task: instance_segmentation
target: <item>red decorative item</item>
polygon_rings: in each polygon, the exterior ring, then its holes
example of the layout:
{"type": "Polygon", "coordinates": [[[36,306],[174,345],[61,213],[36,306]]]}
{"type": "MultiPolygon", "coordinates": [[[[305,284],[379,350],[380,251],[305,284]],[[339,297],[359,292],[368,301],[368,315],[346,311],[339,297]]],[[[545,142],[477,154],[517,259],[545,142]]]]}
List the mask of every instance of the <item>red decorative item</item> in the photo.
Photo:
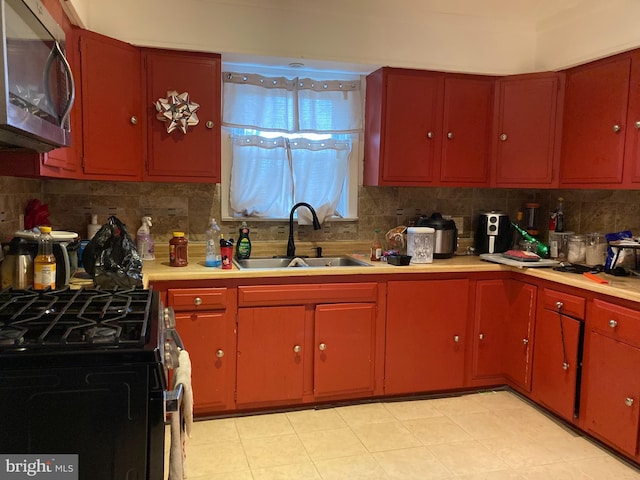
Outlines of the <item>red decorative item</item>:
{"type": "Polygon", "coordinates": [[[25,229],[30,230],[35,227],[45,225],[50,226],[48,205],[42,203],[37,199],[33,199],[29,201],[25,210],[25,214],[24,225],[25,229]]]}

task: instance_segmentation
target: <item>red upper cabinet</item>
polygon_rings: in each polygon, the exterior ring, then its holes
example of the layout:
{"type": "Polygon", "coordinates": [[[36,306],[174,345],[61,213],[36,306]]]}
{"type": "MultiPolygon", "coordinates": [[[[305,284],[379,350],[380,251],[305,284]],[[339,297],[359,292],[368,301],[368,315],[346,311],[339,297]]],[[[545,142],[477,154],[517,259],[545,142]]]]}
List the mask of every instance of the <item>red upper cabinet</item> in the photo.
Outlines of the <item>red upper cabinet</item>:
{"type": "Polygon", "coordinates": [[[440,135],[442,122],[443,74],[412,70],[383,68],[367,76],[367,88],[365,118],[365,156],[364,185],[396,186],[420,186],[434,183],[435,164],[441,143],[440,135]]]}
{"type": "Polygon", "coordinates": [[[460,186],[487,185],[489,178],[490,143],[492,123],[493,79],[482,77],[461,77],[445,78],[443,128],[441,133],[442,137],[442,155],[440,165],[440,183],[460,186]]]}
{"type": "Polygon", "coordinates": [[[623,54],[568,70],[567,79],[563,131],[563,141],[560,176],[561,186],[590,187],[621,187],[623,182],[623,169],[625,158],[625,135],[633,133],[633,126],[627,124],[627,117],[629,101],[629,86],[632,63],[632,55],[623,54]]]}
{"type": "Polygon", "coordinates": [[[489,138],[493,84],[493,80],[488,77],[477,77],[470,75],[447,75],[443,73],[403,69],[383,68],[367,76],[367,92],[365,116],[365,166],[364,185],[396,186],[461,185],[483,185],[488,183],[489,138]]]}
{"type": "Polygon", "coordinates": [[[632,58],[629,97],[629,104],[626,123],[627,127],[625,138],[625,176],[629,183],[633,188],[637,188],[640,181],[640,53],[635,53],[632,58]]]}
{"type": "Polygon", "coordinates": [[[564,73],[548,73],[519,75],[500,78],[496,82],[492,165],[493,163],[493,185],[500,187],[551,188],[558,186],[558,169],[561,146],[561,133],[564,91],[564,73]]]}
{"type": "Polygon", "coordinates": [[[220,165],[220,150],[221,120],[220,111],[221,67],[219,54],[215,54],[149,49],[143,49],[146,84],[145,104],[144,109],[148,123],[146,180],[202,182],[219,183],[221,178],[220,165]],[[188,103],[200,105],[196,113],[199,123],[187,127],[185,134],[179,127],[168,134],[166,123],[157,119],[156,102],[162,98],[168,98],[169,91],[175,91],[179,94],[188,94],[188,103]]]}
{"type": "Polygon", "coordinates": [[[134,181],[142,179],[143,137],[145,125],[141,101],[142,91],[140,77],[140,50],[134,46],[83,29],[80,34],[80,44],[82,83],[83,151],[83,178],[105,180],[129,180],[134,181]]]}

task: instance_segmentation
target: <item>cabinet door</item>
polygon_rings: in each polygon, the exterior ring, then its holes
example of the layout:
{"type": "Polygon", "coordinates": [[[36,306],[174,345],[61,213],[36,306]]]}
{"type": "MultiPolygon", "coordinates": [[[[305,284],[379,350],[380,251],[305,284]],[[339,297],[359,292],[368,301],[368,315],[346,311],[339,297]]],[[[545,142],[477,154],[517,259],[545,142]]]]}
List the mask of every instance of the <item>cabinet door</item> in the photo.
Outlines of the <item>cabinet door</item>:
{"type": "Polygon", "coordinates": [[[577,391],[577,384],[581,368],[581,341],[583,324],[578,320],[562,315],[555,311],[543,309],[536,320],[533,371],[532,398],[553,410],[567,420],[573,420],[577,413],[576,397],[577,391]]]}
{"type": "Polygon", "coordinates": [[[442,101],[443,78],[439,75],[430,75],[419,72],[392,71],[386,77],[385,85],[386,95],[384,102],[384,127],[380,141],[382,152],[382,177],[385,185],[427,185],[434,181],[435,165],[439,158],[441,145],[442,101]]]}
{"type": "Polygon", "coordinates": [[[626,124],[625,163],[626,173],[631,184],[636,184],[640,183],[640,54],[636,53],[632,58],[632,62],[629,93],[629,104],[626,124]]]}
{"type": "Polygon", "coordinates": [[[177,328],[184,345],[190,356],[192,367],[192,382],[195,402],[194,409],[194,414],[204,414],[222,410],[234,409],[235,371],[235,353],[236,349],[234,329],[235,325],[234,318],[223,311],[221,312],[184,312],[176,313],[176,322],[177,328]]]}
{"type": "Polygon", "coordinates": [[[568,72],[567,77],[563,131],[560,185],[591,185],[606,184],[617,185],[622,182],[625,135],[626,128],[633,128],[626,125],[631,63],[631,56],[621,55],[602,61],[579,67],[568,72]]]}
{"type": "MultiPolygon", "coordinates": [[[[503,360],[504,344],[506,340],[506,326],[509,319],[509,299],[507,292],[509,280],[484,280],[477,282],[475,298],[475,321],[473,341],[473,379],[479,379],[486,378],[490,379],[502,376],[503,372],[503,360]]],[[[496,382],[489,380],[489,384],[496,382]]]]}
{"type": "Polygon", "coordinates": [[[560,101],[563,97],[564,75],[557,73],[541,73],[543,74],[521,75],[501,78],[496,81],[495,130],[493,134],[494,180],[496,186],[551,187],[557,185],[557,165],[559,160],[562,105],[560,101]]]}
{"type": "Polygon", "coordinates": [[[146,49],[144,55],[146,74],[146,95],[145,110],[148,116],[148,156],[146,174],[146,179],[161,181],[179,181],[220,183],[220,92],[221,72],[219,55],[188,52],[169,52],[160,50],[146,49]],[[169,90],[188,94],[188,101],[200,105],[195,113],[200,121],[197,125],[188,126],[185,134],[179,127],[168,134],[166,123],[157,119],[155,104],[160,98],[167,98],[169,90]]]}
{"type": "Polygon", "coordinates": [[[80,45],[82,85],[83,147],[83,173],[86,178],[131,180],[142,180],[144,118],[141,104],[142,96],[139,49],[124,42],[83,30],[80,35],[80,45]]]}
{"type": "Polygon", "coordinates": [[[388,283],[385,382],[385,393],[390,394],[419,392],[449,389],[462,387],[464,383],[465,347],[467,329],[469,282],[465,279],[418,281],[393,281],[388,283]]]}
{"type": "Polygon", "coordinates": [[[303,396],[305,307],[301,306],[289,306],[287,307],[255,307],[238,309],[237,360],[237,404],[252,404],[266,402],[300,402],[303,396]]]}
{"type": "Polygon", "coordinates": [[[537,290],[536,286],[515,280],[511,280],[506,291],[508,296],[509,310],[509,316],[505,326],[505,337],[503,358],[504,372],[516,385],[528,391],[531,387],[531,373],[533,346],[533,338],[536,310],[537,290]]]}
{"type": "Polygon", "coordinates": [[[442,134],[442,156],[440,166],[440,182],[445,183],[459,185],[479,185],[488,184],[489,171],[491,120],[493,89],[493,80],[483,79],[447,78],[445,82],[444,97],[444,114],[442,134]]]}
{"type": "Polygon", "coordinates": [[[351,394],[358,395],[374,392],[374,368],[376,304],[334,304],[332,305],[317,305],[315,312],[314,361],[314,393],[316,397],[331,395],[351,394]]]}
{"type": "Polygon", "coordinates": [[[623,343],[593,331],[590,335],[588,360],[585,364],[586,383],[585,400],[585,427],[588,431],[609,442],[631,456],[636,456],[638,445],[640,398],[640,378],[637,373],[637,367],[640,363],[640,349],[623,343]]]}

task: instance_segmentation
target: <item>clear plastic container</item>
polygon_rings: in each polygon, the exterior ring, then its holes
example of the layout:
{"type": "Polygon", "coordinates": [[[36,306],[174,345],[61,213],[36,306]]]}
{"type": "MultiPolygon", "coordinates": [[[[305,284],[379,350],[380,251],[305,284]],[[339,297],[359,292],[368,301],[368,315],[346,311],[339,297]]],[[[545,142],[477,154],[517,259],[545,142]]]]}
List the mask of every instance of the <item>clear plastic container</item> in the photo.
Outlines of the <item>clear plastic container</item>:
{"type": "Polygon", "coordinates": [[[433,261],[435,234],[435,229],[430,227],[409,227],[407,230],[407,255],[411,256],[410,264],[417,264],[432,263],[433,261]]]}
{"type": "Polygon", "coordinates": [[[586,235],[571,235],[568,240],[568,248],[567,259],[569,263],[576,264],[584,264],[586,261],[586,253],[587,239],[586,235]]]}
{"type": "Polygon", "coordinates": [[[549,239],[549,255],[552,260],[567,261],[568,249],[568,239],[576,233],[573,232],[550,232],[549,239]]]}
{"type": "Polygon", "coordinates": [[[586,264],[589,266],[600,265],[604,265],[607,257],[607,242],[604,234],[597,232],[587,234],[586,251],[586,264]]]}

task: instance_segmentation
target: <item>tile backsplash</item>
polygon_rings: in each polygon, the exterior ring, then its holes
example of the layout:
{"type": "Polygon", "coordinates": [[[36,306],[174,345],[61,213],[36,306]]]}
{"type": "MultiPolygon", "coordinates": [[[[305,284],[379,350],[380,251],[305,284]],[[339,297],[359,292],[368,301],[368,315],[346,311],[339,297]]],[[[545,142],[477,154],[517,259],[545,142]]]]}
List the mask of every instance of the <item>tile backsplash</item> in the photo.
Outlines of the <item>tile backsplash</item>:
{"type": "MultiPolygon", "coordinates": [[[[559,190],[417,187],[359,187],[359,220],[327,222],[320,231],[313,231],[311,226],[295,226],[296,239],[319,242],[344,240],[369,241],[375,228],[385,232],[396,225],[410,225],[419,215],[429,215],[436,211],[462,219],[462,237],[471,237],[478,214],[486,210],[503,210],[513,219],[526,202],[540,203],[538,222],[541,234],[546,237],[548,212],[554,208],[558,197],[565,198],[566,229],[585,233],[593,231],[608,232],[630,229],[635,235],[640,235],[640,191],[618,190],[559,190]]],[[[50,220],[54,229],[77,231],[84,237],[92,213],[98,214],[98,223],[105,223],[109,215],[115,215],[127,225],[134,236],[143,215],[150,215],[153,219],[152,232],[157,241],[168,241],[173,230],[184,230],[191,241],[203,241],[209,217],[220,219],[220,186],[212,184],[105,182],[49,179],[41,180],[0,177],[0,236],[4,240],[18,228],[19,217],[30,199],[37,198],[49,206],[50,220]]],[[[252,240],[273,240],[287,242],[288,222],[249,222],[252,240]]],[[[240,222],[219,222],[225,236],[236,238],[240,222]]]]}

